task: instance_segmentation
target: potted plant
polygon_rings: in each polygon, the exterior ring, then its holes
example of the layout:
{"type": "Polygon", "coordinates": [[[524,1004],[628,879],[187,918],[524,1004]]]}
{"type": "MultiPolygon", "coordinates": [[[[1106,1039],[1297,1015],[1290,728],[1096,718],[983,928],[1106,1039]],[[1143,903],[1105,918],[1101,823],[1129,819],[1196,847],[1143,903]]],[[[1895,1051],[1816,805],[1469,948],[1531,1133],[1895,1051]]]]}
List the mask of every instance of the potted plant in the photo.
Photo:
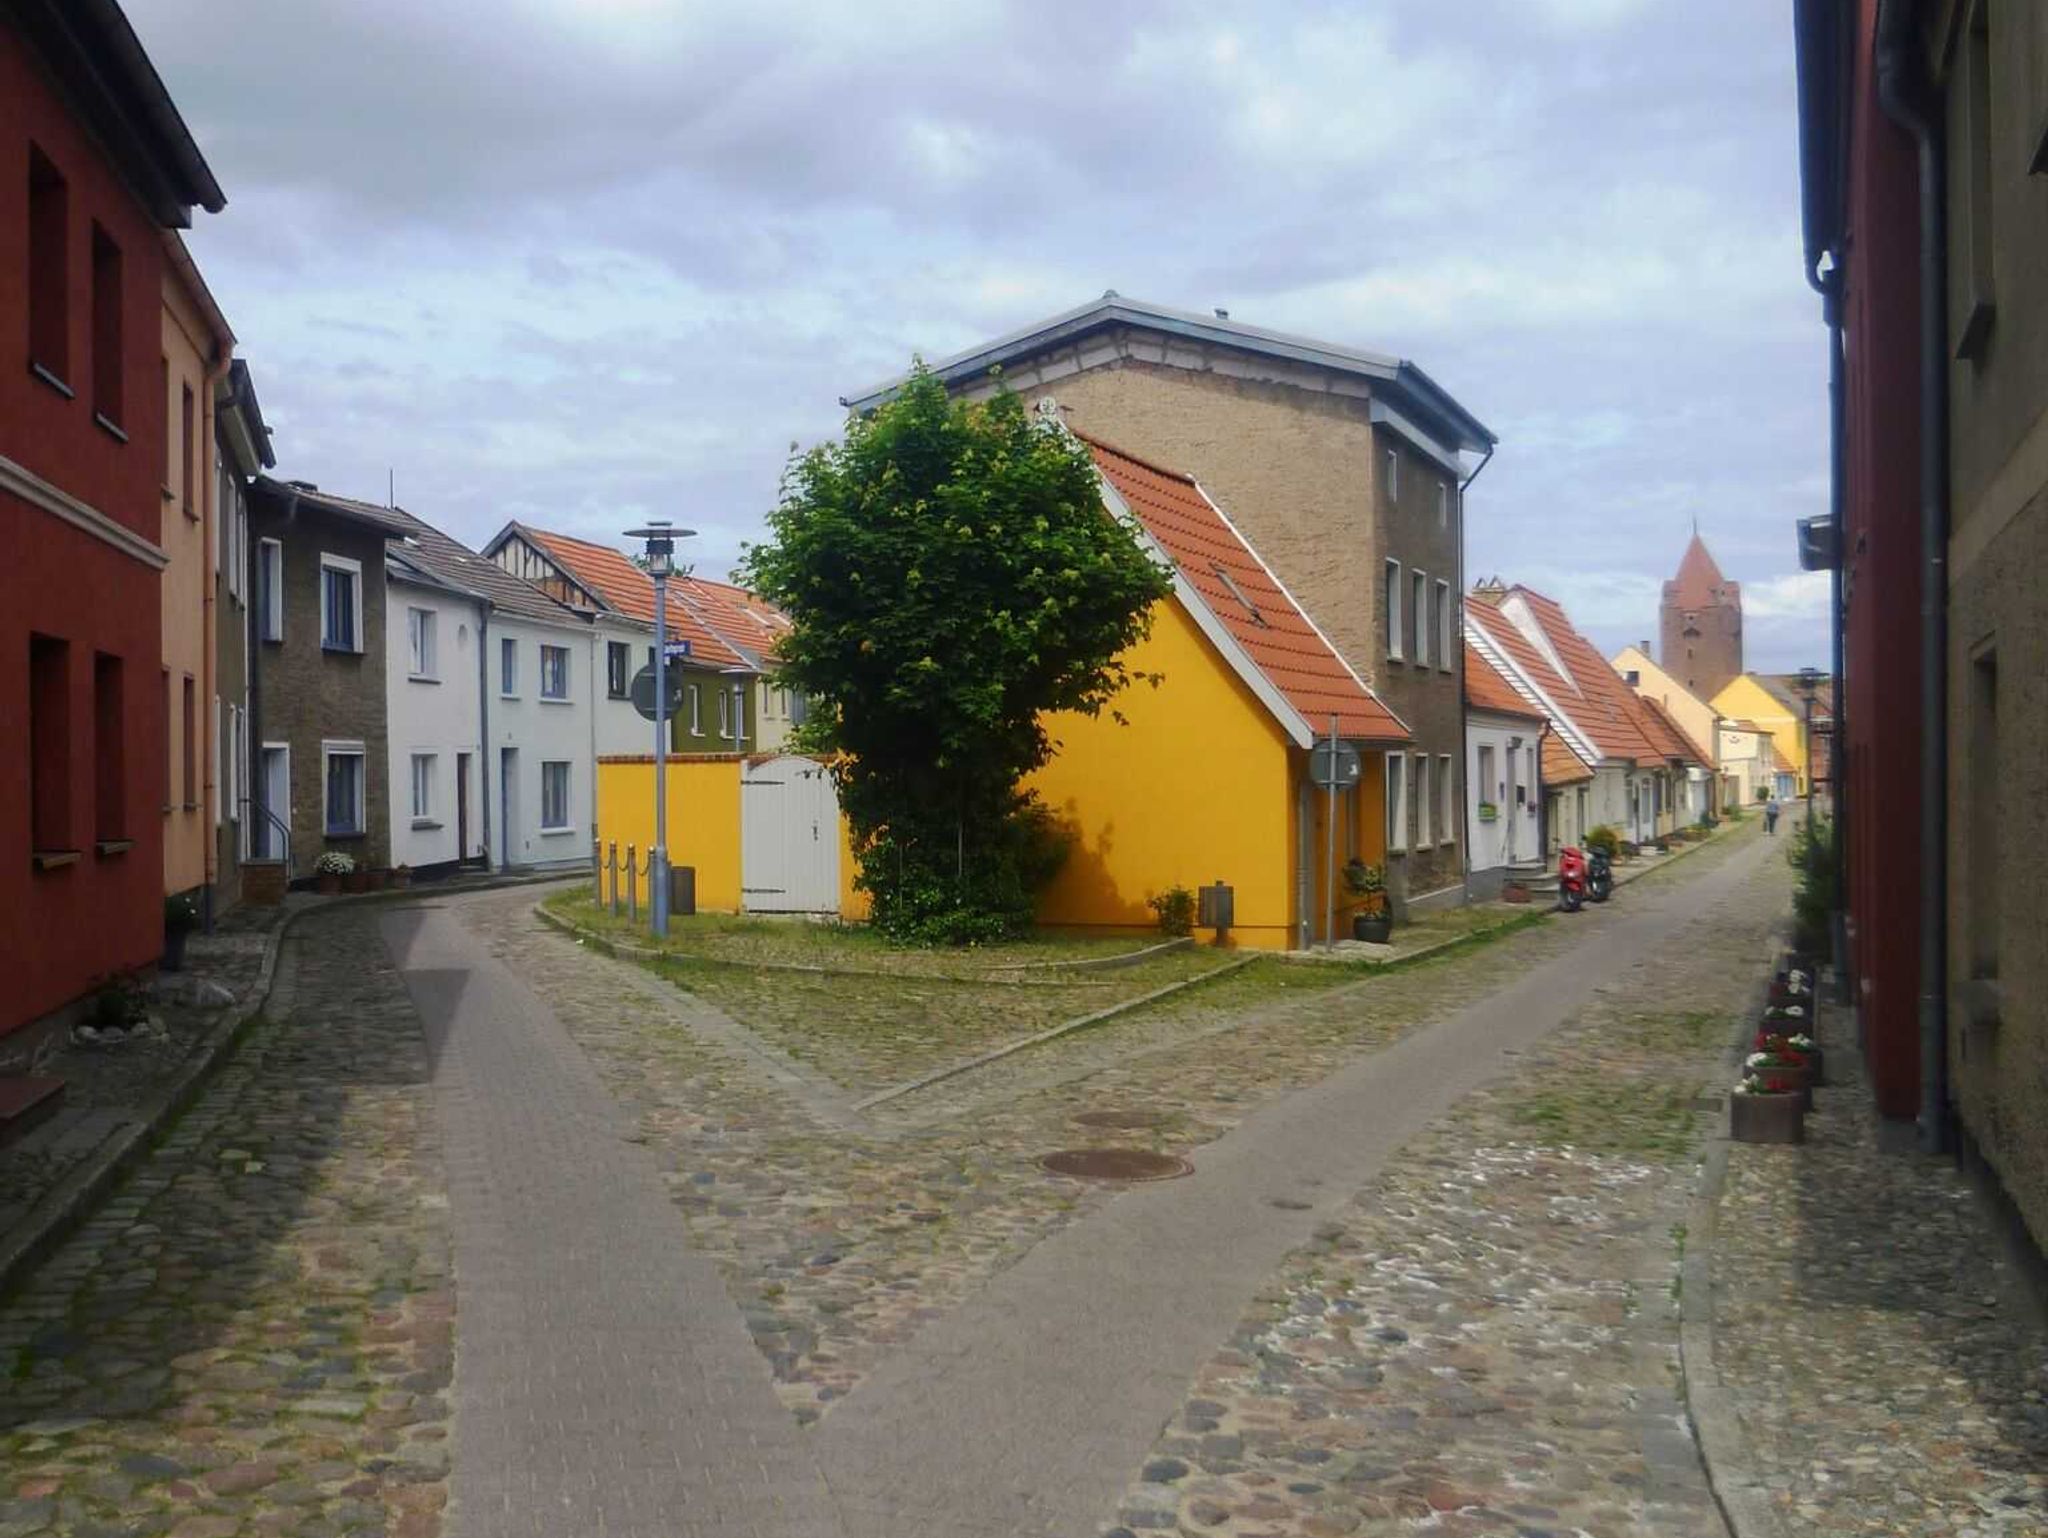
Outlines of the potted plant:
{"type": "Polygon", "coordinates": [[[1734,1087],[1730,1100],[1730,1133],[1735,1141],[1766,1144],[1795,1144],[1804,1142],[1805,1096],[1780,1074],[1748,1072],[1734,1087]]]}
{"type": "Polygon", "coordinates": [[[1583,841],[1586,849],[1604,854],[1611,863],[1620,855],[1624,847],[1618,831],[1610,825],[1598,825],[1587,831],[1583,841]]]}
{"type": "Polygon", "coordinates": [[[1388,944],[1391,937],[1391,922],[1382,868],[1365,862],[1355,856],[1345,864],[1343,875],[1346,887],[1352,898],[1353,916],[1353,938],[1367,943],[1388,944]]]}
{"type": "Polygon", "coordinates": [[[1810,1062],[1791,1048],[1788,1037],[1773,1034],[1763,1038],[1763,1044],[1745,1058],[1746,1075],[1765,1079],[1798,1096],[1805,1111],[1812,1108],[1812,1070],[1810,1062]]]}
{"type": "Polygon", "coordinates": [[[319,855],[314,867],[317,891],[331,895],[341,891],[344,879],[352,876],[356,870],[354,858],[344,851],[328,850],[319,855]]]}
{"type": "Polygon", "coordinates": [[[399,889],[409,888],[412,883],[412,873],[408,865],[402,864],[389,872],[389,883],[392,888],[399,889]]]}
{"type": "Polygon", "coordinates": [[[385,889],[390,875],[388,870],[371,869],[365,872],[365,879],[366,889],[372,891],[380,891],[385,889]]]}
{"type": "Polygon", "coordinates": [[[164,905],[165,942],[161,963],[162,970],[174,972],[183,970],[187,935],[198,923],[197,905],[189,894],[176,894],[166,897],[164,905]]]}
{"type": "Polygon", "coordinates": [[[1498,805],[1489,801],[1482,801],[1476,805],[1476,816],[1478,821],[1482,823],[1491,823],[1497,821],[1499,814],[1498,805]]]}

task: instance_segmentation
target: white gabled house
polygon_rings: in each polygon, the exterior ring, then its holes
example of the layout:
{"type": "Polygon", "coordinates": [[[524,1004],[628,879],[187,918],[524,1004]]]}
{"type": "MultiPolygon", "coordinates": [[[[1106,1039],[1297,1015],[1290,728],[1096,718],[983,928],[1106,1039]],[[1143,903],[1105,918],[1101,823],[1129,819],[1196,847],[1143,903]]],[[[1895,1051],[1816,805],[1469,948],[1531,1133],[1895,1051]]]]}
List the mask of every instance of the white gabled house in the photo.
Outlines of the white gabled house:
{"type": "Polygon", "coordinates": [[[1548,728],[1542,711],[1520,695],[1499,671],[1467,640],[1464,656],[1467,816],[1468,894],[1474,901],[1495,899],[1512,867],[1540,865],[1544,857],[1542,810],[1541,743],[1548,728]]]}
{"type": "Polygon", "coordinates": [[[483,853],[479,769],[482,752],[482,705],[478,683],[478,654],[486,607],[477,595],[444,579],[419,557],[415,540],[390,540],[385,560],[386,606],[387,770],[383,781],[389,800],[391,865],[419,872],[452,868],[483,853]]]}

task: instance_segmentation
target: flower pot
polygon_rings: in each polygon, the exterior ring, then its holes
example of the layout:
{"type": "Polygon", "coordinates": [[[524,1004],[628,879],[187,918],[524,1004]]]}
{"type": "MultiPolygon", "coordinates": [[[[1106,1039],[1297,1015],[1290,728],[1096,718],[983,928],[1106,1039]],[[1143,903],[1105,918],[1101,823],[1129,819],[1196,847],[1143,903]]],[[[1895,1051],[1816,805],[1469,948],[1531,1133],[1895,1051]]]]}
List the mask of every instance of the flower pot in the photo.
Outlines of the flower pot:
{"type": "Polygon", "coordinates": [[[368,891],[368,871],[358,870],[348,874],[343,879],[344,890],[352,894],[368,891]]]}
{"type": "Polygon", "coordinates": [[[1361,913],[1353,916],[1353,938],[1359,941],[1378,944],[1390,943],[1391,931],[1391,918],[1385,914],[1369,915],[1361,913]]]}
{"type": "Polygon", "coordinates": [[[1502,885],[1501,900],[1508,903],[1525,904],[1532,900],[1528,886],[1519,883],[1509,882],[1502,885]]]}
{"type": "Polygon", "coordinates": [[[412,883],[412,875],[410,871],[405,869],[395,869],[390,872],[389,879],[389,885],[393,888],[398,889],[409,888],[412,883]]]}
{"type": "Polygon", "coordinates": [[[367,891],[381,891],[385,889],[389,878],[389,872],[382,870],[373,870],[366,873],[367,879],[367,891]]]}
{"type": "Polygon", "coordinates": [[[339,874],[331,872],[319,872],[316,878],[316,889],[320,894],[331,895],[339,893],[342,888],[342,879],[339,874]]]}
{"type": "Polygon", "coordinates": [[[1735,1093],[1730,1096],[1730,1134],[1734,1141],[1762,1144],[1798,1144],[1804,1141],[1805,1098],[1799,1093],[1767,1093],[1735,1093]]]}
{"type": "Polygon", "coordinates": [[[174,972],[183,971],[188,931],[183,928],[166,930],[164,950],[160,962],[160,970],[174,972]]]}

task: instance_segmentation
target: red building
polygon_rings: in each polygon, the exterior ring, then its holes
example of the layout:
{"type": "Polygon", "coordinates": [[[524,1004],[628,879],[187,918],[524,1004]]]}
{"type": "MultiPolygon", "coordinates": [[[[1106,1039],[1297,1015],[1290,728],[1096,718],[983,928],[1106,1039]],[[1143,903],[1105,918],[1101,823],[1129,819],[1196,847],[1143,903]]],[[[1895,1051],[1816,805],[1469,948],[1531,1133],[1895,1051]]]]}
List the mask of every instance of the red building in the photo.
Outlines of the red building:
{"type": "Polygon", "coordinates": [[[108,974],[152,963],[161,952],[166,705],[161,670],[160,585],[166,432],[161,346],[163,228],[187,226],[194,205],[218,211],[224,198],[126,20],[112,0],[17,0],[0,13],[0,556],[0,952],[0,1039],[59,1008],[108,974]]]}

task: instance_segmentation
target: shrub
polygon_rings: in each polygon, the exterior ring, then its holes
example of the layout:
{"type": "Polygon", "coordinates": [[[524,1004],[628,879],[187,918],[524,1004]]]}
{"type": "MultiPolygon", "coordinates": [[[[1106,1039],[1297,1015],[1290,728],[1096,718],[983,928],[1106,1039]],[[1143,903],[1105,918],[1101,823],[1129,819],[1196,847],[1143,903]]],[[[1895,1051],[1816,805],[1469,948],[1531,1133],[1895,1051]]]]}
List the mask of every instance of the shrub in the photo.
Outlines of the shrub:
{"type": "Polygon", "coordinates": [[[1619,831],[1610,825],[1599,825],[1587,832],[1584,842],[1587,848],[1602,854],[1610,860],[1614,859],[1620,850],[1621,842],[1619,831]]]}
{"type": "Polygon", "coordinates": [[[1160,893],[1147,898],[1147,905],[1155,912],[1159,929],[1163,934],[1173,937],[1187,936],[1193,932],[1197,910],[1196,894],[1184,886],[1176,885],[1160,893]]]}
{"type": "Polygon", "coordinates": [[[1832,916],[1836,903],[1834,851],[1835,826],[1831,819],[1815,815],[1797,828],[1785,854],[1796,875],[1793,897],[1794,949],[1802,954],[1825,960],[1831,956],[1832,916]]]}
{"type": "Polygon", "coordinates": [[[353,857],[345,851],[331,850],[322,853],[315,862],[314,869],[317,875],[350,875],[356,870],[356,863],[353,857]]]}

